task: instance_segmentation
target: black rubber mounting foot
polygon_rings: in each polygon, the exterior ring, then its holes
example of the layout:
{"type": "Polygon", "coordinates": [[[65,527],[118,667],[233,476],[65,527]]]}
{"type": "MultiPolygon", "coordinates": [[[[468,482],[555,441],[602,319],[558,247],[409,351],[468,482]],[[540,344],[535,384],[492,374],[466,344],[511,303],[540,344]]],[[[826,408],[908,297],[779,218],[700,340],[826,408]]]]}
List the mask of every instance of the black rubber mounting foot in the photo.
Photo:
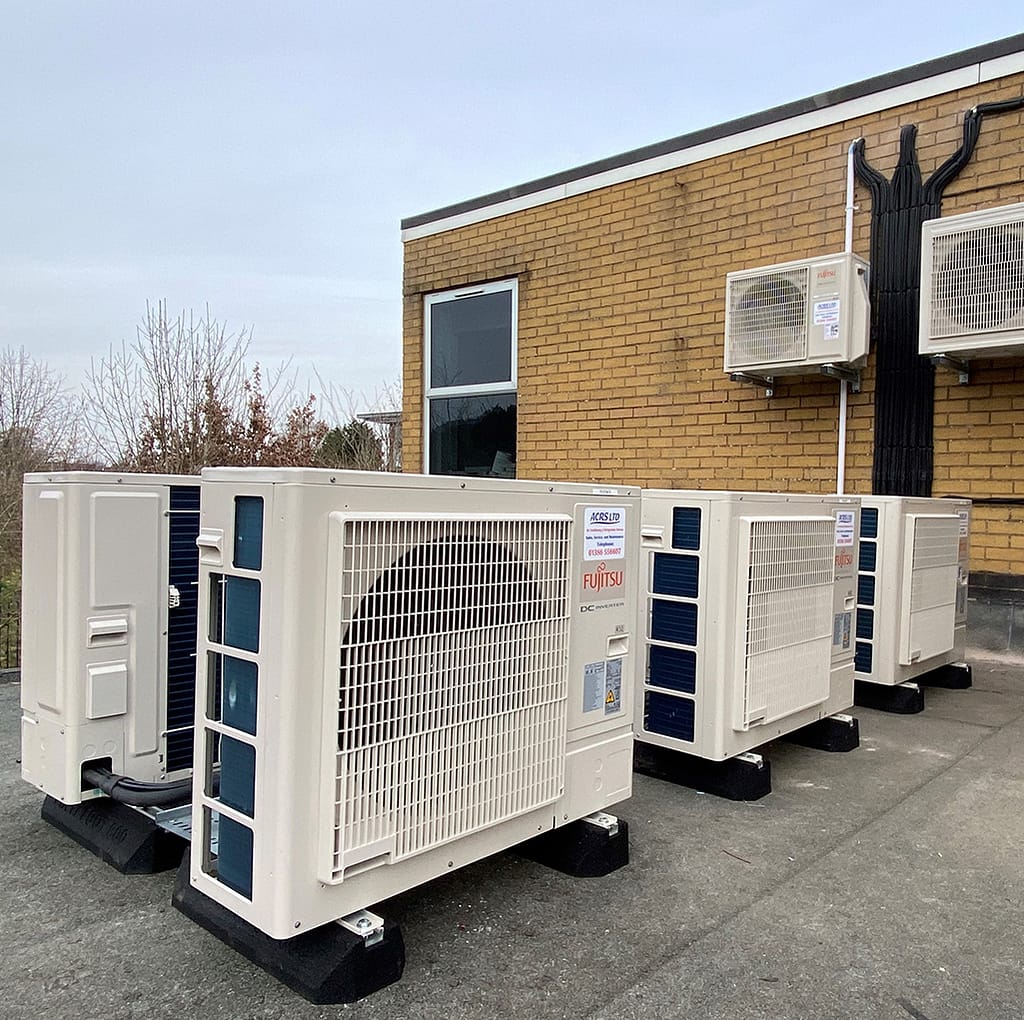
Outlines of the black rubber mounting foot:
{"type": "Polygon", "coordinates": [[[47,795],[41,809],[41,818],[65,834],[123,874],[152,874],[177,868],[188,845],[184,839],[157,826],[153,820],[143,813],[109,798],[93,799],[77,805],[65,805],[47,795]]]}
{"type": "Polygon", "coordinates": [[[973,684],[972,667],[966,661],[946,664],[915,678],[917,683],[932,687],[947,689],[961,690],[971,688],[973,684]]]}
{"type": "Polygon", "coordinates": [[[793,731],[782,738],[786,741],[811,748],[828,752],[847,752],[859,747],[859,726],[857,718],[847,715],[827,717],[793,731]]]}
{"type": "Polygon", "coordinates": [[[855,680],[854,700],[856,705],[896,714],[916,714],[924,710],[924,692],[914,683],[891,685],[880,684],[867,681],[855,680]]]}
{"type": "Polygon", "coordinates": [[[719,762],[658,746],[636,742],[634,746],[634,770],[650,776],[735,801],[751,801],[760,799],[771,792],[771,772],[768,760],[759,756],[738,756],[719,762]]]}
{"type": "Polygon", "coordinates": [[[628,823],[616,817],[614,831],[606,825],[580,819],[544,833],[518,845],[514,851],[520,855],[572,877],[583,878],[603,877],[629,864],[628,823]]]}
{"type": "Polygon", "coordinates": [[[382,939],[369,946],[363,937],[335,923],[329,923],[287,940],[273,939],[192,887],[189,880],[190,862],[186,856],[177,874],[172,900],[173,906],[236,951],[312,1003],[323,1005],[355,1002],[397,981],[404,971],[405,949],[400,927],[392,922],[385,922],[382,939]]]}

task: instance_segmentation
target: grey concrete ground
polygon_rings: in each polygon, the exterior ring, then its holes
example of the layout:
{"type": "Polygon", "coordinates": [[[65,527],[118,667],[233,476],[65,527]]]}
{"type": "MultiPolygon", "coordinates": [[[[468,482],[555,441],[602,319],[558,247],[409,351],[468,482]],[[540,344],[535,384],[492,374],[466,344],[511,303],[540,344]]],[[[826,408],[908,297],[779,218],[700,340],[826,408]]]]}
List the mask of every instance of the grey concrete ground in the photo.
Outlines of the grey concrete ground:
{"type": "Polygon", "coordinates": [[[755,804],[735,804],[638,776],[633,799],[616,810],[631,823],[632,864],[604,880],[571,880],[507,853],[383,904],[382,912],[402,923],[409,959],[403,981],[353,1006],[317,1007],[306,1003],[177,913],[169,905],[172,875],[124,878],[39,820],[40,795],[19,779],[18,687],[0,684],[0,957],[3,961],[0,1017],[90,1020],[180,1018],[405,1018],[580,1017],[619,1018],[883,1018],[893,1020],[1024,1018],[1024,668],[1010,663],[976,663],[974,691],[930,691],[924,714],[905,718],[859,709],[863,746],[850,754],[830,755],[781,743],[771,749],[774,793],[755,804]]]}

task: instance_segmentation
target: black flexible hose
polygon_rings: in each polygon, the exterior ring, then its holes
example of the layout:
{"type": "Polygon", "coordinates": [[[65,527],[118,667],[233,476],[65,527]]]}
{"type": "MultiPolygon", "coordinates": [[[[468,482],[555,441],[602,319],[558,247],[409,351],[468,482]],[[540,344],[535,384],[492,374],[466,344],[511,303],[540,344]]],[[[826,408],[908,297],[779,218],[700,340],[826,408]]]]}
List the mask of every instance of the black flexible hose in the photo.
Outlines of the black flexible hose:
{"type": "Polygon", "coordinates": [[[109,769],[98,767],[83,768],[83,777],[86,782],[99,789],[116,801],[138,807],[171,807],[186,803],[192,798],[192,782],[191,778],[164,783],[144,782],[112,773],[109,769]]]}

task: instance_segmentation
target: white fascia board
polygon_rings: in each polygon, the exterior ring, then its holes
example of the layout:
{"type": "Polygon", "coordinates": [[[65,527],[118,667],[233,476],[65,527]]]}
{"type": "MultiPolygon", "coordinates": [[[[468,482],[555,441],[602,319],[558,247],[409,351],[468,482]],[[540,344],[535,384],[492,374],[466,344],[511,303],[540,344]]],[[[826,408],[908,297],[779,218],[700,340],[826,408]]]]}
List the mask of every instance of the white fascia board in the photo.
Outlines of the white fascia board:
{"type": "Polygon", "coordinates": [[[420,239],[603,188],[686,166],[719,156],[868,115],[1024,71],[1024,52],[1018,52],[979,64],[975,64],[843,102],[694,146],[564,183],[550,188],[484,206],[403,230],[402,242],[420,239]]]}

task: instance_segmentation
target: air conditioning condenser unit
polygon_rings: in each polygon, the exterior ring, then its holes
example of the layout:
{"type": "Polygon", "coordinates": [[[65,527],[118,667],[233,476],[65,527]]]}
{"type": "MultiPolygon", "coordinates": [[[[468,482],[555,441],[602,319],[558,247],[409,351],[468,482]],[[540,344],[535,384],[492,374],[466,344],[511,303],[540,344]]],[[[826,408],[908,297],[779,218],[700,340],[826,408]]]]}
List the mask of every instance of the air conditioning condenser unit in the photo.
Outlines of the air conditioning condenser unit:
{"type": "Polygon", "coordinates": [[[199,710],[188,901],[210,903],[276,940],[291,940],[448,872],[608,807],[631,795],[633,670],[639,490],[587,485],[336,471],[225,469],[203,471],[200,564],[199,710]]]}
{"type": "Polygon", "coordinates": [[[919,352],[923,355],[992,356],[1024,354],[1024,203],[925,221],[922,228],[919,352]]]}
{"type": "Polygon", "coordinates": [[[727,273],[724,368],[727,373],[753,373],[770,376],[817,372],[822,365],[857,366],[867,356],[869,343],[868,263],[855,255],[845,253],[727,273]]]}
{"type": "Polygon", "coordinates": [[[198,568],[199,485],[196,477],[120,473],[68,472],[26,475],[23,492],[22,715],[22,777],[65,806],[104,796],[83,778],[83,770],[93,765],[142,782],[167,782],[191,775],[193,751],[196,616],[198,568]]]}
{"type": "MultiPolygon", "coordinates": [[[[874,686],[895,687],[963,660],[965,645],[971,504],[970,500],[872,495],[862,497],[857,607],[855,675],[858,682],[858,701],[868,704],[874,686]]],[[[924,705],[917,694],[902,711],[917,710],[924,705]]],[[[964,666],[965,681],[969,681],[969,670],[964,666]]]]}
{"type": "Polygon", "coordinates": [[[720,763],[844,710],[853,704],[854,613],[860,501],[854,496],[699,491],[644,490],[642,499],[643,595],[637,628],[646,641],[641,688],[636,707],[636,736],[640,742],[720,763]]]}

